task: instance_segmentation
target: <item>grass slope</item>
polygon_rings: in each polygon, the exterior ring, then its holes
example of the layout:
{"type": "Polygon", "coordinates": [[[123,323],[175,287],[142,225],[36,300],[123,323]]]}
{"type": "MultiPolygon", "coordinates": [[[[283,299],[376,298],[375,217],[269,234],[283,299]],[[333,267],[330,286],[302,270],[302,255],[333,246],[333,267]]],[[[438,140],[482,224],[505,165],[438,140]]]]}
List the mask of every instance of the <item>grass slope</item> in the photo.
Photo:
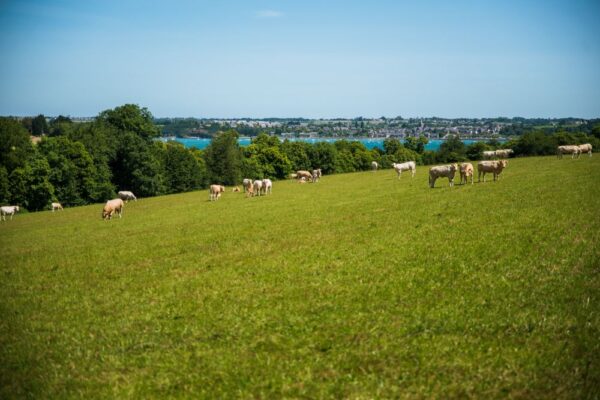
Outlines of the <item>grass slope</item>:
{"type": "Polygon", "coordinates": [[[122,220],[101,221],[101,205],[21,215],[0,226],[0,397],[139,397],[200,397],[421,398],[426,397],[598,398],[600,377],[600,157],[558,160],[550,157],[511,160],[500,181],[451,188],[441,179],[435,189],[428,189],[426,167],[419,168],[414,180],[406,173],[399,182],[390,170],[323,177],[318,185],[275,182],[272,196],[248,199],[228,191],[220,200],[209,204],[207,191],[145,199],[127,205],[122,220]]]}

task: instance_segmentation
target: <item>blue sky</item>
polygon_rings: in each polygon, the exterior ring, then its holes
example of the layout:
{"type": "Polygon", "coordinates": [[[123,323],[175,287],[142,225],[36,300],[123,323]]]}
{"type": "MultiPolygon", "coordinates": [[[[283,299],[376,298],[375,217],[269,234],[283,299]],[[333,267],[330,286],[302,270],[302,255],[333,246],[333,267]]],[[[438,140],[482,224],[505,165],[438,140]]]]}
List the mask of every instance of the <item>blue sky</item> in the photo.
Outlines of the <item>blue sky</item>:
{"type": "Polygon", "coordinates": [[[0,115],[49,115],[94,116],[103,110],[131,102],[148,108],[155,116],[236,117],[395,117],[439,116],[444,117],[600,117],[600,1],[368,1],[107,1],[0,1],[0,115]]]}

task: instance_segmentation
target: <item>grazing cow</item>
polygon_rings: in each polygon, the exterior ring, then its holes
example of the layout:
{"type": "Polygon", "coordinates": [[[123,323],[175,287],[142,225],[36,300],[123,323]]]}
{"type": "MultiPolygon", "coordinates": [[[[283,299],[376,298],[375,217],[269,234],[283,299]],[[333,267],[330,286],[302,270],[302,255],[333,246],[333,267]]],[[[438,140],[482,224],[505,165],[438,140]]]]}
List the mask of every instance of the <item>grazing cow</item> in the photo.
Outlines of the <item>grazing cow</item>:
{"type": "Polygon", "coordinates": [[[272,181],[269,179],[264,179],[262,180],[263,184],[263,190],[265,195],[270,194],[272,194],[272,181]]]}
{"type": "Polygon", "coordinates": [[[464,184],[466,184],[469,176],[471,179],[471,184],[473,184],[474,176],[474,169],[472,164],[470,163],[461,163],[460,166],[460,182],[462,185],[464,180],[464,184]]]}
{"type": "Polygon", "coordinates": [[[240,186],[234,186],[236,187],[232,188],[232,192],[239,192],[241,191],[239,187],[240,186]]]}
{"type": "Polygon", "coordinates": [[[255,180],[253,184],[253,192],[254,190],[253,196],[261,196],[261,194],[263,186],[263,181],[261,180],[255,180]]]}
{"type": "Polygon", "coordinates": [[[316,169],[312,171],[312,181],[313,183],[317,183],[319,181],[320,175],[319,170],[316,169]]]}
{"type": "Polygon", "coordinates": [[[52,202],[54,203],[51,203],[52,211],[53,213],[55,210],[59,210],[63,211],[63,207],[60,203],[56,202],[52,202]]]}
{"type": "Polygon", "coordinates": [[[584,153],[588,153],[590,158],[591,156],[592,158],[592,145],[588,143],[587,144],[583,144],[578,146],[580,151],[580,154],[584,153]]]}
{"type": "Polygon", "coordinates": [[[135,195],[130,191],[119,191],[118,193],[118,197],[126,202],[127,202],[130,200],[138,201],[135,195]]]}
{"type": "Polygon", "coordinates": [[[248,197],[252,197],[254,195],[254,191],[252,183],[246,190],[246,198],[248,197]]]}
{"type": "Polygon", "coordinates": [[[494,150],[490,151],[483,151],[483,153],[482,154],[484,159],[492,159],[496,157],[496,151],[492,151],[494,150]]]}
{"type": "Polygon", "coordinates": [[[221,195],[221,194],[225,192],[225,187],[221,185],[218,185],[214,184],[210,186],[209,191],[209,200],[211,201],[215,201],[219,199],[221,195]]]}
{"type": "Polygon", "coordinates": [[[450,187],[453,187],[453,181],[455,174],[458,169],[458,164],[452,164],[451,165],[439,166],[434,166],[429,169],[429,184],[431,188],[434,188],[437,178],[442,177],[448,177],[450,187]]]}
{"type": "Polygon", "coordinates": [[[557,157],[562,160],[563,154],[571,154],[572,156],[572,160],[576,155],[578,159],[579,158],[581,151],[579,146],[575,145],[566,145],[562,146],[558,146],[557,151],[557,157]]]}
{"type": "Polygon", "coordinates": [[[301,177],[298,181],[299,184],[305,184],[307,182],[305,177],[301,177]]]}
{"type": "Polygon", "coordinates": [[[122,199],[118,198],[111,200],[107,201],[103,209],[102,218],[106,220],[106,219],[111,220],[114,213],[118,213],[120,219],[122,216],[123,209],[124,207],[124,203],[122,199]]]}
{"type": "Polygon", "coordinates": [[[397,173],[398,179],[400,179],[402,171],[409,171],[409,169],[412,173],[412,177],[414,177],[416,172],[416,164],[413,160],[408,162],[402,163],[393,163],[392,165],[394,169],[397,173]]]}
{"type": "Polygon", "coordinates": [[[500,150],[496,150],[495,153],[496,157],[501,158],[509,158],[512,153],[513,155],[514,151],[511,149],[498,149],[500,150]]]}
{"type": "Polygon", "coordinates": [[[322,176],[322,172],[321,168],[317,168],[319,169],[316,169],[319,180],[322,176]]]}
{"type": "Polygon", "coordinates": [[[244,192],[247,192],[248,189],[252,187],[252,180],[248,178],[244,178],[246,179],[243,179],[243,184],[244,192]]]}
{"type": "Polygon", "coordinates": [[[485,173],[489,172],[493,173],[494,181],[498,180],[500,174],[504,168],[506,168],[508,164],[508,160],[497,160],[495,161],[480,161],[477,166],[478,166],[478,182],[481,181],[481,176],[483,173],[483,179],[485,183],[485,173]]]}
{"type": "Polygon", "coordinates": [[[295,179],[297,178],[297,174],[295,173],[291,173],[289,177],[291,178],[289,179],[295,179]]]}
{"type": "Polygon", "coordinates": [[[374,171],[374,172],[378,170],[379,166],[379,165],[376,161],[372,161],[371,166],[372,171],[374,171]]]}
{"type": "Polygon", "coordinates": [[[311,172],[304,170],[300,170],[296,172],[296,175],[297,179],[300,179],[304,177],[306,181],[307,180],[312,181],[312,176],[311,172]]]}
{"type": "Polygon", "coordinates": [[[5,221],[6,221],[6,215],[10,215],[10,220],[12,220],[13,216],[16,212],[19,212],[19,206],[3,206],[1,207],[0,208],[0,218],[5,221]]]}

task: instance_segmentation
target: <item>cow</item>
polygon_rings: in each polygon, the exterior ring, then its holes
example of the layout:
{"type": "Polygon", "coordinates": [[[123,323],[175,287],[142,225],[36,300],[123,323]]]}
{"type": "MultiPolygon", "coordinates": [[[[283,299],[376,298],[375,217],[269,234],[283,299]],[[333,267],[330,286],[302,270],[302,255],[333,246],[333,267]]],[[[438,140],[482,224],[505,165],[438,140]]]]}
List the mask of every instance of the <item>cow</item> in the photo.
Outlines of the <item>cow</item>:
{"type": "Polygon", "coordinates": [[[241,191],[239,187],[240,186],[236,186],[232,188],[232,192],[239,192],[241,191]]]}
{"type": "Polygon", "coordinates": [[[495,153],[496,157],[501,158],[509,158],[512,153],[513,155],[514,151],[511,149],[498,149],[500,150],[496,150],[495,153]]]}
{"type": "Polygon", "coordinates": [[[114,213],[118,213],[120,219],[122,216],[123,209],[124,207],[124,203],[122,199],[118,198],[111,200],[107,201],[103,208],[102,215],[103,220],[111,220],[114,213]]]}
{"type": "Polygon", "coordinates": [[[456,163],[448,165],[440,166],[434,166],[429,169],[429,184],[431,188],[434,188],[437,178],[442,177],[448,177],[450,187],[453,187],[453,181],[455,174],[458,169],[458,165],[456,163]]]}
{"type": "Polygon", "coordinates": [[[52,212],[56,211],[54,210],[59,210],[63,211],[63,208],[61,204],[57,202],[52,202],[51,204],[52,212]]]}
{"type": "Polygon", "coordinates": [[[413,161],[407,161],[409,162],[399,163],[393,163],[392,165],[394,169],[397,173],[398,179],[400,179],[402,171],[409,171],[409,169],[412,173],[412,177],[414,177],[416,172],[416,163],[413,161]]]}
{"type": "Polygon", "coordinates": [[[580,154],[584,153],[588,153],[590,158],[591,156],[592,158],[592,145],[588,143],[587,144],[583,144],[578,146],[580,151],[580,154]]]}
{"type": "Polygon", "coordinates": [[[119,191],[118,193],[118,197],[126,202],[127,202],[130,200],[138,201],[135,195],[130,191],[119,191]]]}
{"type": "Polygon", "coordinates": [[[219,199],[222,193],[226,192],[225,191],[225,187],[221,185],[212,184],[214,185],[210,185],[209,192],[209,200],[211,201],[215,201],[219,199]]]}
{"type": "Polygon", "coordinates": [[[371,166],[372,171],[374,171],[374,172],[378,170],[379,166],[379,165],[376,161],[372,161],[371,166]]]}
{"type": "Polygon", "coordinates": [[[10,215],[10,220],[12,220],[13,216],[16,212],[19,212],[19,206],[3,206],[1,207],[0,208],[0,218],[4,221],[6,221],[6,215],[10,215]]]}
{"type": "Polygon", "coordinates": [[[313,181],[312,180],[312,176],[311,172],[304,170],[300,170],[296,172],[296,178],[298,179],[305,178],[305,180],[313,181]]]}
{"type": "Polygon", "coordinates": [[[461,178],[460,183],[463,184],[467,184],[468,178],[469,176],[471,179],[471,184],[473,184],[474,176],[474,169],[472,164],[470,163],[461,163],[460,166],[460,176],[461,178]]]}
{"type": "Polygon", "coordinates": [[[503,169],[507,167],[508,163],[508,160],[498,160],[494,161],[481,161],[477,164],[478,168],[478,182],[480,182],[483,173],[483,180],[485,183],[485,174],[489,172],[493,173],[494,181],[498,180],[499,176],[503,169]]]}
{"type": "Polygon", "coordinates": [[[263,181],[261,180],[255,180],[253,184],[253,189],[254,193],[253,196],[261,196],[261,194],[263,186],[263,181]]]}
{"type": "Polygon", "coordinates": [[[572,156],[572,160],[576,155],[578,159],[579,158],[581,151],[579,146],[575,145],[566,145],[562,146],[558,146],[557,149],[557,158],[562,159],[564,153],[565,154],[571,154],[572,156]]]}
{"type": "Polygon", "coordinates": [[[483,151],[483,153],[482,154],[484,159],[492,159],[496,157],[496,151],[490,150],[492,151],[483,151]]]}
{"type": "Polygon", "coordinates": [[[244,179],[243,180],[243,184],[244,192],[247,192],[248,189],[252,187],[252,179],[246,178],[244,179]]]}
{"type": "Polygon", "coordinates": [[[317,183],[319,181],[320,175],[319,170],[316,169],[312,171],[312,181],[313,183],[317,183]]]}
{"type": "Polygon", "coordinates": [[[262,180],[263,184],[263,190],[265,195],[270,194],[272,194],[272,181],[269,179],[264,179],[262,180]]]}

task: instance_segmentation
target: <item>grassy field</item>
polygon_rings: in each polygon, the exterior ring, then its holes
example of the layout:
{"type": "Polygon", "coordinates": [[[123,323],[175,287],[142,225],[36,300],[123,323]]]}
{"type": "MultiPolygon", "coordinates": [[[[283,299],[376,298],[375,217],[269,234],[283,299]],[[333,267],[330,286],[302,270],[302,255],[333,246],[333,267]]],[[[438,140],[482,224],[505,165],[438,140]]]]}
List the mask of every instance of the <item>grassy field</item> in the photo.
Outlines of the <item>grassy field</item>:
{"type": "Polygon", "coordinates": [[[61,213],[17,214],[12,222],[0,223],[0,398],[162,398],[166,397],[229,398],[600,398],[600,156],[575,160],[548,157],[511,160],[500,181],[448,188],[447,180],[439,180],[435,189],[428,189],[426,167],[420,167],[414,180],[406,173],[399,182],[391,170],[326,176],[317,184],[274,182],[273,196],[249,199],[229,191],[217,202],[209,203],[207,191],[145,199],[127,205],[122,220],[101,221],[101,205],[68,209],[61,213]]]}

